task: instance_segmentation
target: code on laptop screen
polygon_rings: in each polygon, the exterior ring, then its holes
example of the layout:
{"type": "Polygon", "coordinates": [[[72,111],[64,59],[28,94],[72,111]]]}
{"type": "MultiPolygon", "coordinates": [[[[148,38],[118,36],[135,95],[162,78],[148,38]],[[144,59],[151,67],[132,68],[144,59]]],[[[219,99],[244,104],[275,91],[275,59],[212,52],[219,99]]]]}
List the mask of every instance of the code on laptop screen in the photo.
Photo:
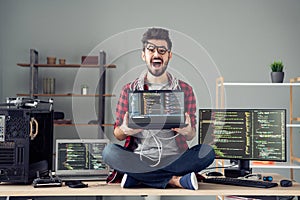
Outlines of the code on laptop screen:
{"type": "Polygon", "coordinates": [[[148,91],[146,92],[134,92],[129,94],[129,111],[130,117],[155,116],[180,116],[184,114],[184,92],[177,92],[173,91],[167,92],[154,92],[148,91]]]}
{"type": "Polygon", "coordinates": [[[88,169],[97,170],[102,170],[106,168],[106,167],[107,166],[102,163],[102,152],[106,144],[96,143],[62,143],[58,144],[58,150],[57,154],[58,158],[58,170],[90,170],[88,169]]]}

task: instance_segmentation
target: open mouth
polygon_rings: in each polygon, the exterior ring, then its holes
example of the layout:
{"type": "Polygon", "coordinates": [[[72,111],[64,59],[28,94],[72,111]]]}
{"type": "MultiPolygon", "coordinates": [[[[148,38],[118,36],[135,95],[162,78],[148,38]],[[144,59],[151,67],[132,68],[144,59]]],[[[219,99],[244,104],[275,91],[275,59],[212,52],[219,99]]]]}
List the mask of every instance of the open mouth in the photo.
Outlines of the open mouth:
{"type": "Polygon", "coordinates": [[[162,65],[163,61],[163,60],[159,58],[155,58],[151,60],[153,61],[151,62],[153,67],[158,68],[162,65]]]}

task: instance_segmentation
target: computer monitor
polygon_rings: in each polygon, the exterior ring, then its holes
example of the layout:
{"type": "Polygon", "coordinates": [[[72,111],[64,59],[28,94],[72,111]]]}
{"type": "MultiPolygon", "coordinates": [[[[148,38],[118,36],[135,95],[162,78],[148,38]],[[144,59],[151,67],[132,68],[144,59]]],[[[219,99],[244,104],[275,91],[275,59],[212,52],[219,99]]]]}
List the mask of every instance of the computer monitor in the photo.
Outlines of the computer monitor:
{"type": "Polygon", "coordinates": [[[250,166],[250,160],[265,161],[273,161],[282,162],[286,161],[287,150],[286,143],[286,109],[199,109],[199,144],[209,144],[214,148],[217,159],[230,159],[239,160],[238,165],[239,173],[242,173],[240,171],[251,171],[250,166]]]}

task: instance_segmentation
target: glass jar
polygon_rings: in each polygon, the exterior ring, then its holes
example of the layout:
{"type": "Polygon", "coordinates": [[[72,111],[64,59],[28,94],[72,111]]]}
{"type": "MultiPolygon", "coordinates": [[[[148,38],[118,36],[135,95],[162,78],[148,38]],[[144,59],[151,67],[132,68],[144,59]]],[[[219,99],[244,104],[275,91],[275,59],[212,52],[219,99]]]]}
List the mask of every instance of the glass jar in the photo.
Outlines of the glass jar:
{"type": "Polygon", "coordinates": [[[87,95],[88,93],[88,86],[84,84],[81,86],[81,94],[83,95],[87,95]]]}

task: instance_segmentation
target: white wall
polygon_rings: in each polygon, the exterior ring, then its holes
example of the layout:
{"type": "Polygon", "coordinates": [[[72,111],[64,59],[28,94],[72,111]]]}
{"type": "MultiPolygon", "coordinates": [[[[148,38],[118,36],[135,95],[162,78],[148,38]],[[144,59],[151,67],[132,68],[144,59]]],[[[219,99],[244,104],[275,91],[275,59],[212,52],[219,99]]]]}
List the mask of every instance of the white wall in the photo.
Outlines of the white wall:
{"type": "MultiPolygon", "coordinates": [[[[0,46],[1,86],[0,95],[2,101],[7,97],[15,96],[15,94],[28,91],[28,81],[29,70],[16,66],[17,62],[29,62],[29,48],[36,48],[40,54],[40,62],[45,63],[47,56],[54,56],[66,58],[67,63],[79,63],[82,56],[103,48],[108,54],[108,62],[117,63],[117,69],[108,70],[107,87],[108,92],[114,92],[117,96],[121,85],[136,76],[136,72],[141,71],[143,67],[139,52],[141,35],[146,27],[160,26],[170,29],[174,40],[174,46],[175,56],[169,65],[179,76],[192,84],[198,99],[198,107],[214,107],[214,78],[220,75],[224,76],[226,81],[234,82],[238,81],[247,82],[270,82],[269,71],[269,64],[276,59],[282,59],[285,65],[285,83],[292,77],[300,75],[299,61],[300,43],[299,37],[300,33],[300,1],[294,0],[254,0],[250,1],[242,0],[212,0],[168,1],[112,0],[108,1],[100,0],[26,0],[22,1],[14,0],[0,0],[1,22],[0,46]]],[[[288,108],[289,104],[288,88],[227,88],[226,93],[227,107],[271,107],[288,108]]],[[[75,70],[64,69],[62,70],[44,69],[39,72],[42,78],[45,74],[56,77],[58,92],[67,91],[72,92],[74,79],[79,73],[75,70]]],[[[110,98],[107,103],[107,119],[113,121],[114,106],[117,98],[110,98]]],[[[62,110],[69,104],[63,99],[57,99],[57,109],[62,110]]],[[[296,179],[300,181],[299,171],[296,170],[296,179]]],[[[294,105],[296,109],[299,117],[299,105],[294,105]]],[[[295,143],[300,137],[296,134],[295,143]]],[[[300,152],[298,146],[295,152],[300,152]]],[[[287,174],[282,169],[280,173],[287,174]]],[[[299,134],[299,129],[294,131],[299,134]]],[[[300,97],[298,92],[295,96],[300,97]]]]}

